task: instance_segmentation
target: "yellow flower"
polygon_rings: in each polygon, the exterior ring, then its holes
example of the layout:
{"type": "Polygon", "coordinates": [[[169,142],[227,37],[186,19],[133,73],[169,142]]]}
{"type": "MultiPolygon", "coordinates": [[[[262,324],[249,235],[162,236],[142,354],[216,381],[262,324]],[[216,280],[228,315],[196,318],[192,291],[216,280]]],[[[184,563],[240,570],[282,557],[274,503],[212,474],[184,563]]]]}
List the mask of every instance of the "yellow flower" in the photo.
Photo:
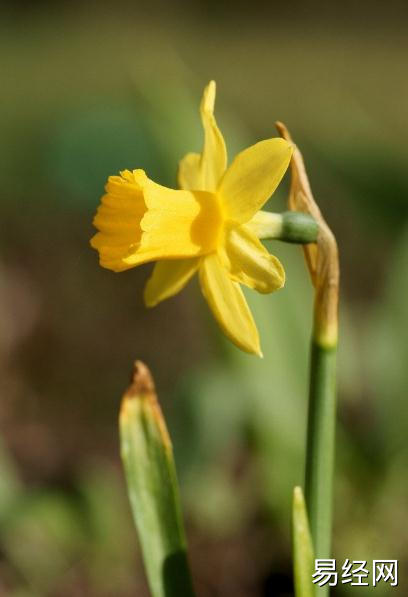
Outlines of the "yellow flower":
{"type": "Polygon", "coordinates": [[[214,118],[215,82],[211,81],[204,91],[200,109],[204,132],[204,146],[201,154],[189,153],[181,160],[179,168],[179,183],[182,190],[172,190],[151,181],[142,170],[124,171],[118,176],[110,176],[93,224],[99,231],[91,240],[91,245],[99,251],[101,265],[114,271],[122,271],[149,261],[158,261],[145,288],[145,304],[150,307],[180,291],[194,274],[198,271],[202,291],[215,317],[225,334],[240,348],[250,353],[261,354],[258,331],[240,286],[243,284],[262,293],[269,293],[282,287],[285,279],[284,271],[278,259],[269,254],[256,235],[261,228],[265,217],[260,210],[275,190],[287,169],[292,153],[291,145],[280,137],[259,142],[238,154],[228,169],[225,142],[214,118]]]}

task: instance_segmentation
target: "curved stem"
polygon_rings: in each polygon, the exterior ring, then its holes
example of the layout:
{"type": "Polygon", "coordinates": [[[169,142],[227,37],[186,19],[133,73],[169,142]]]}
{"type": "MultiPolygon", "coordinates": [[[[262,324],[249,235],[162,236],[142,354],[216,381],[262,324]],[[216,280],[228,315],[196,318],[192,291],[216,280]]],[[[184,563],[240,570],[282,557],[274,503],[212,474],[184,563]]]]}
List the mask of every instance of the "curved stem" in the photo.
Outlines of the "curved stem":
{"type": "MultiPolygon", "coordinates": [[[[336,360],[338,332],[339,259],[336,240],[324,219],[312,193],[302,156],[299,150],[295,145],[291,166],[292,173],[289,197],[289,206],[291,210],[302,211],[314,218],[320,227],[317,242],[303,247],[307,264],[315,291],[314,325],[311,362],[305,484],[306,505],[308,510],[315,555],[318,559],[331,557],[332,504],[334,460],[336,409],[336,360]]],[[[282,137],[292,143],[289,132],[283,123],[277,123],[277,127],[282,137]]],[[[320,597],[328,594],[329,589],[327,585],[315,590],[320,597]]]]}

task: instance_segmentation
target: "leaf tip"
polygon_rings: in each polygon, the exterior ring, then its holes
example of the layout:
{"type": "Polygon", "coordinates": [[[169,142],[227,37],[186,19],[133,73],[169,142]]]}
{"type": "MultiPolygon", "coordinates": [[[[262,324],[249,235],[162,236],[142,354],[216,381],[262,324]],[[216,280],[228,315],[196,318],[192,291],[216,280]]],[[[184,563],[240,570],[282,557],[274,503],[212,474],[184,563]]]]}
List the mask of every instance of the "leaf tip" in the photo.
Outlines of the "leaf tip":
{"type": "Polygon", "coordinates": [[[130,380],[130,384],[125,392],[123,396],[120,412],[120,419],[126,419],[128,412],[128,406],[131,401],[140,400],[147,398],[156,402],[155,387],[153,379],[149,369],[142,361],[137,360],[134,362],[130,380]]]}
{"type": "Polygon", "coordinates": [[[135,412],[141,413],[151,421],[159,431],[161,438],[166,449],[171,449],[171,442],[157,396],[154,381],[150,371],[146,364],[139,360],[134,361],[131,377],[131,382],[123,397],[119,417],[122,424],[127,424],[135,420],[135,412]],[[134,404],[137,410],[133,407],[134,404]]]}
{"type": "Polygon", "coordinates": [[[125,398],[136,398],[142,395],[151,394],[155,393],[155,387],[153,379],[149,369],[142,361],[136,360],[134,363],[132,372],[130,385],[125,394],[125,398]]]}

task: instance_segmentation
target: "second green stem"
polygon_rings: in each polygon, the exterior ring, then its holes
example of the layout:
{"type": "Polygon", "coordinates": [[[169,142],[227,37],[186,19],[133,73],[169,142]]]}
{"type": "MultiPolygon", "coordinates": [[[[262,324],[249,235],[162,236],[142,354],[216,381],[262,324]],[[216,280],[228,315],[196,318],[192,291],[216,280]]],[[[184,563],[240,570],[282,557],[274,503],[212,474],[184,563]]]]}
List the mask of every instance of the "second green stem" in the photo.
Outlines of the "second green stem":
{"type": "MultiPolygon", "coordinates": [[[[305,495],[316,558],[330,558],[331,550],[332,518],[333,483],[335,443],[336,403],[336,366],[337,346],[326,347],[314,339],[312,342],[308,423],[305,486],[305,495]]],[[[319,595],[327,594],[328,586],[319,589],[319,595]]]]}

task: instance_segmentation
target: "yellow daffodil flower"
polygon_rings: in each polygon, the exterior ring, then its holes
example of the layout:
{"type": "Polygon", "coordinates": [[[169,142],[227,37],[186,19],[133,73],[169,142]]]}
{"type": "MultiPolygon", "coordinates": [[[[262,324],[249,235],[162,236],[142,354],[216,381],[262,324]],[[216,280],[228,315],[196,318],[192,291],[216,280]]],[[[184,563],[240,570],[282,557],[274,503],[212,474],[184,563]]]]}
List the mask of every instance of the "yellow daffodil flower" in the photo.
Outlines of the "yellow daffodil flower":
{"type": "Polygon", "coordinates": [[[93,224],[99,231],[91,240],[91,245],[99,251],[101,265],[114,271],[122,271],[150,261],[157,261],[152,274],[146,285],[144,297],[146,305],[151,307],[179,292],[197,271],[202,291],[222,330],[239,348],[250,353],[261,354],[258,332],[240,285],[243,284],[262,293],[269,293],[283,287],[285,278],[283,267],[277,258],[269,254],[258,238],[256,233],[262,228],[265,216],[260,210],[279,184],[290,162],[292,147],[286,140],[275,138],[261,141],[239,153],[228,168],[225,142],[214,118],[215,82],[213,81],[205,88],[200,110],[204,131],[204,146],[201,154],[189,153],[181,161],[179,167],[179,183],[182,190],[169,189],[150,180],[142,170],[124,171],[118,176],[110,176],[93,224]]]}

